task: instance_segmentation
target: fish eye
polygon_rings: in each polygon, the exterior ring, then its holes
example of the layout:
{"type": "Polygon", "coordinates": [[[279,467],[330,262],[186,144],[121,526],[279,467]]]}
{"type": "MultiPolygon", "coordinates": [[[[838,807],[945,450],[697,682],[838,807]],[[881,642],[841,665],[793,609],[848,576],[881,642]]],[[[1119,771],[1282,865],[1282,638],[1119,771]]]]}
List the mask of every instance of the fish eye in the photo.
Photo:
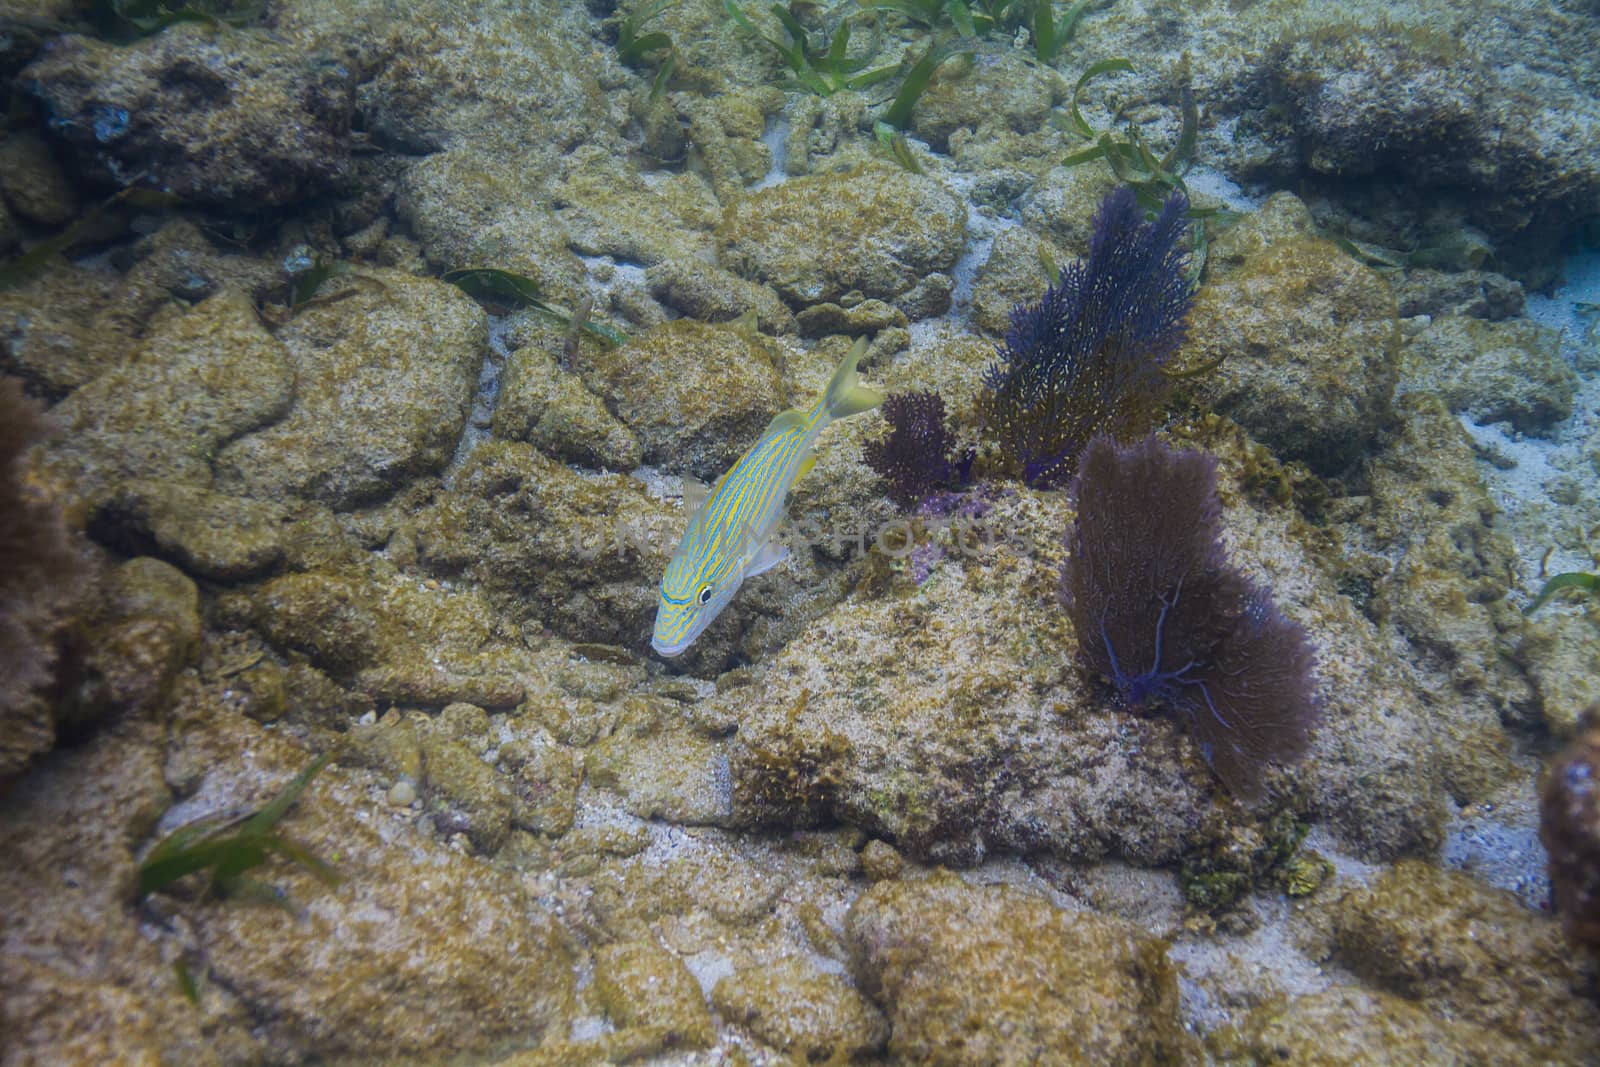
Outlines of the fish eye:
{"type": "Polygon", "coordinates": [[[701,587],[697,600],[700,605],[704,605],[708,603],[712,595],[712,588],[708,585],[701,587]]]}

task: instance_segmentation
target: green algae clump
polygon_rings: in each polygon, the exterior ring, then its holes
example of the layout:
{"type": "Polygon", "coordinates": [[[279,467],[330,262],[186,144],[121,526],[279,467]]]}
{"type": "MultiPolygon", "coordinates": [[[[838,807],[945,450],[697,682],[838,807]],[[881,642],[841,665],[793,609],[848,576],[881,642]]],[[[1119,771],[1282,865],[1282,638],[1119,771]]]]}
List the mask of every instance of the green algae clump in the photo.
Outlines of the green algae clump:
{"type": "Polygon", "coordinates": [[[286,899],[274,888],[245,876],[246,872],[264,864],[274,853],[304,867],[329,886],[338,885],[339,877],[332,867],[305,847],[278,833],[276,827],[330,758],[327,753],[316,758],[268,804],[242,817],[201,819],[178,828],[154,846],[139,866],[138,887],[140,897],[165,889],[188,874],[211,871],[206,893],[215,896],[245,896],[288,907],[286,899]]]}
{"type": "Polygon", "coordinates": [[[1209,835],[1205,843],[1183,859],[1178,876],[1185,900],[1194,910],[1214,915],[1231,909],[1251,887],[1277,881],[1291,896],[1312,893],[1322,881],[1322,867],[1327,863],[1319,857],[1302,855],[1299,848],[1310,828],[1290,811],[1280,811],[1262,821],[1213,817],[1208,824],[1209,835]]]}

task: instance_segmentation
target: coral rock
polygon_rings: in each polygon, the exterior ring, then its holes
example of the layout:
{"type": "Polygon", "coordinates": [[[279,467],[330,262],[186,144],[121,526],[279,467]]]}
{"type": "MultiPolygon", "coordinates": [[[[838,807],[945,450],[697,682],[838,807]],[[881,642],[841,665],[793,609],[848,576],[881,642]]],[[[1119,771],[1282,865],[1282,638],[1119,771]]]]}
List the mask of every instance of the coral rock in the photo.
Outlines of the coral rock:
{"type": "Polygon", "coordinates": [[[702,991],[684,963],[651,938],[604,946],[595,953],[595,985],[599,998],[618,1028],[646,1027],[664,1031],[663,1040],[668,1047],[703,1048],[711,1043],[713,1031],[711,1017],[702,991]]]}
{"type": "Polygon", "coordinates": [[[964,66],[955,62],[937,72],[912,112],[913,131],[940,152],[947,150],[950,134],[965,126],[976,131],[979,138],[992,137],[991,127],[1029,133],[1041,127],[1062,89],[1058,78],[1052,77],[1048,66],[1025,60],[1018,51],[999,55],[995,62],[964,66]]]}
{"type": "Polygon", "coordinates": [[[1555,921],[1527,909],[1510,893],[1491,889],[1467,875],[1408,859],[1387,870],[1371,887],[1350,893],[1335,910],[1334,947],[1339,960],[1366,980],[1430,1006],[1433,1011],[1520,1036],[1531,1052],[1563,1062],[1582,1062],[1600,1039],[1600,1007],[1582,995],[1600,975],[1600,959],[1572,951],[1555,921]]]}
{"type": "Polygon", "coordinates": [[[637,468],[643,455],[637,436],[606,409],[601,399],[587,390],[579,376],[560,367],[551,351],[560,352],[562,343],[553,327],[529,324],[531,336],[510,354],[506,364],[502,389],[492,420],[497,438],[527,441],[545,453],[585,467],[627,472],[637,468]]]}
{"type": "Polygon", "coordinates": [[[718,477],[755,441],[772,416],[785,406],[780,380],[764,342],[748,337],[733,329],[715,328],[690,320],[671,320],[640,335],[618,349],[581,348],[577,368],[590,388],[606,400],[611,410],[638,436],[646,462],[709,480],[718,477]]]}
{"type": "MultiPolygon", "coordinates": [[[[1391,172],[1421,197],[1459,201],[1471,220],[1498,237],[1518,234],[1531,245],[1557,242],[1565,227],[1587,214],[1600,190],[1600,179],[1583,133],[1596,121],[1597,105],[1577,75],[1557,62],[1519,70],[1500,59],[1511,50],[1538,48],[1511,34],[1486,47],[1470,34],[1433,31],[1422,23],[1373,24],[1346,17],[1313,34],[1296,24],[1277,47],[1269,49],[1262,93],[1278,114],[1294,166],[1349,181],[1391,172]]],[[[1592,19],[1576,11],[1540,26],[1542,31],[1581,50],[1591,45],[1592,19]]]]}
{"type": "Polygon", "coordinates": [[[481,583],[491,597],[505,599],[520,618],[532,610],[547,625],[585,640],[636,646],[646,641],[657,600],[655,587],[681,529],[667,505],[652,499],[638,482],[620,475],[583,475],[519,442],[489,442],[479,447],[461,467],[451,489],[414,516],[419,560],[431,572],[442,575],[464,574],[481,583]]]}
{"type": "Polygon", "coordinates": [[[1529,1062],[1530,1051],[1512,1036],[1448,1016],[1398,996],[1349,986],[1257,1008],[1236,1026],[1210,1035],[1209,1046],[1219,1067],[1251,1067],[1276,1061],[1302,1067],[1387,1067],[1398,1063],[1450,1067],[1529,1062]]]}
{"type": "Polygon", "coordinates": [[[589,749],[584,756],[587,781],[622,793],[625,809],[642,818],[658,818],[685,824],[725,824],[730,814],[728,757],[724,745],[684,720],[681,705],[669,701],[632,698],[625,702],[622,717],[615,732],[589,749]]]}
{"type": "Polygon", "coordinates": [[[73,147],[84,170],[98,180],[129,184],[138,174],[187,201],[236,206],[249,210],[295,202],[330,190],[347,176],[350,166],[350,124],[354,109],[357,72],[340,63],[317,61],[265,34],[219,34],[193,23],[184,23],[125,47],[80,36],[63,36],[21,75],[22,84],[45,104],[52,132],[73,147]]]}
{"type": "Polygon", "coordinates": [[[0,807],[0,848],[9,859],[0,869],[0,895],[28,906],[9,909],[4,922],[5,951],[0,953],[0,988],[5,988],[5,1060],[22,1064],[116,1063],[217,1065],[260,1058],[260,1040],[249,1035],[249,1014],[232,994],[211,987],[199,1011],[177,992],[172,967],[179,946],[159,944],[129,910],[136,876],[136,844],[149,836],[172,797],[161,773],[165,741],[153,720],[124,721],[91,737],[84,745],[59,752],[20,780],[0,807]]]}
{"type": "Polygon", "coordinates": [[[1038,897],[1007,886],[973,887],[947,875],[917,882],[880,882],[855,902],[846,921],[855,971],[865,990],[885,1005],[891,1026],[890,1054],[911,1063],[946,1064],[1045,1062],[1113,1067],[1184,1061],[1190,1047],[1178,1017],[1178,978],[1163,944],[1118,921],[1060,910],[1038,897]]]}
{"type": "MultiPolygon", "coordinates": [[[[320,775],[287,818],[283,832],[335,864],[342,881],[336,889],[325,886],[299,867],[277,864],[266,877],[299,907],[297,912],[173,898],[217,982],[269,1021],[260,1031],[281,1060],[332,1059],[360,1053],[392,1061],[480,1050],[565,1029],[573,1008],[573,946],[553,916],[530,897],[522,882],[507,872],[425,836],[392,815],[382,790],[371,789],[361,772],[330,767],[320,775]]],[[[309,758],[284,740],[218,708],[214,694],[198,693],[185,702],[177,756],[202,769],[201,796],[269,798],[309,758]]]]}
{"type": "Polygon", "coordinates": [[[1553,611],[1546,608],[1527,623],[1518,654],[1536,688],[1543,722],[1556,737],[1568,738],[1579,732],[1585,710],[1600,704],[1600,616],[1592,611],[1581,613],[1553,611]]]}
{"type": "Polygon", "coordinates": [[[1544,434],[1571,414],[1578,385],[1578,374],[1560,357],[1560,331],[1528,321],[1488,322],[1474,318],[1440,316],[1406,346],[1403,361],[1403,382],[1405,389],[1437,392],[1453,412],[1464,412],[1478,423],[1507,422],[1523,433],[1544,434]]]}
{"type": "Polygon", "coordinates": [[[719,694],[714,703],[740,722],[730,748],[735,822],[801,828],[838,819],[892,841],[911,858],[971,866],[994,850],[1050,851],[1084,860],[1118,853],[1142,863],[1172,862],[1195,832],[1212,788],[1210,776],[1172,722],[1100,710],[1070,662],[1071,628],[1054,600],[1056,564],[1017,551],[1028,544],[1059,545],[1065,500],[1024,497],[996,503],[983,528],[1011,535],[976,560],[951,554],[909,595],[852,600],[806,628],[777,655],[756,685],[719,694]]]}
{"type": "Polygon", "coordinates": [[[208,486],[212,477],[211,461],[228,443],[281,417],[290,408],[297,383],[288,352],[261,324],[246,294],[225,291],[181,315],[162,320],[126,362],[107,371],[57,405],[53,413],[69,432],[49,464],[77,483],[78,493],[94,501],[123,490],[121,483],[129,479],[167,480],[208,486]]]}
{"type": "Polygon", "coordinates": [[[74,220],[80,209],[67,178],[45,144],[34,136],[17,131],[0,142],[0,189],[11,208],[28,221],[45,226],[61,226],[74,220]]]}
{"type": "Polygon", "coordinates": [[[752,193],[731,209],[716,235],[723,265],[746,277],[770,284],[793,306],[833,301],[852,290],[888,301],[911,289],[924,274],[951,271],[964,243],[966,212],[961,201],[933,180],[888,167],[873,167],[850,172],[803,177],[752,193]]]}
{"type": "Polygon", "coordinates": [[[169,564],[147,556],[129,560],[113,570],[99,592],[102,604],[77,640],[82,644],[80,675],[62,714],[81,721],[120,711],[152,712],[164,708],[180,670],[192,662],[200,647],[201,623],[198,589],[192,580],[169,564]]]}
{"type": "Polygon", "coordinates": [[[796,318],[773,289],[746,280],[730,272],[697,260],[669,260],[651,266],[646,272],[646,281],[652,296],[689,317],[710,322],[728,321],[754,310],[760,330],[772,334],[793,333],[796,328],[796,318]]]}
{"type": "Polygon", "coordinates": [[[1395,388],[1399,342],[1395,298],[1386,280],[1317,235],[1309,212],[1291,194],[1279,194],[1211,244],[1208,284],[1198,292],[1190,330],[1190,357],[1197,366],[1220,360],[1219,369],[1196,380],[1196,392],[1215,410],[1230,417],[1283,458],[1304,460],[1317,473],[1335,474],[1360,458],[1388,415],[1395,388]]]}
{"type": "Polygon", "coordinates": [[[287,348],[297,381],[293,402],[280,421],[228,443],[215,460],[219,488],[270,499],[312,498],[338,508],[376,501],[410,478],[439,469],[450,458],[461,435],[487,345],[486,322],[482,310],[453,286],[392,271],[375,271],[345,281],[356,290],[352,298],[305,310],[276,335],[287,348]]]}
{"type": "Polygon", "coordinates": [[[877,1008],[840,975],[821,971],[797,958],[790,957],[724,978],[712,990],[712,1000],[720,1015],[731,1023],[748,1028],[766,1044],[811,1062],[821,1062],[833,1057],[852,1057],[881,1050],[888,1038],[888,1024],[877,1008]]]}

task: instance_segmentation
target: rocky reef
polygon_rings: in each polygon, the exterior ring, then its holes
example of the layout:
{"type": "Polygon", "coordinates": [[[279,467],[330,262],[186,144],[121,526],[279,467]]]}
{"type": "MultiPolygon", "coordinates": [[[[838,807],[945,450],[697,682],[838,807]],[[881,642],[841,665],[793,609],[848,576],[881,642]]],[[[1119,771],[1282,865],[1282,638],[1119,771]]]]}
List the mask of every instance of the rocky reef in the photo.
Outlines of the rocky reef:
{"type": "MultiPolygon", "coordinates": [[[[806,1063],[1317,1064],[1584,1063],[1600,1039],[1595,704],[1600,608],[1581,590],[1522,611],[1549,573],[1593,570],[1599,356],[1584,330],[1551,325],[1557,233],[1578,231],[1600,188],[1600,162],[1580,134],[1596,118],[1593,5],[1092,4],[1054,55],[1037,54],[1033,19],[974,24],[803,4],[731,18],[720,2],[472,5],[351,0],[151,8],[0,1],[0,61],[10,99],[0,157],[0,895],[0,1064],[381,1064],[806,1063]],[[1295,708],[1275,764],[1218,764],[1216,738],[1143,691],[1229,671],[1162,659],[1172,590],[1147,589],[1140,642],[1108,639],[1119,621],[1062,603],[1063,573],[1088,560],[1068,479],[1031,479],[995,432],[993,367],[1013,320],[1095,244],[1094,215],[1129,176],[1190,235],[1164,259],[1173,319],[1137,427],[1207,470],[1208,502],[1170,540],[1204,527],[1221,619],[1294,635],[1295,708]],[[866,337],[865,380],[909,401],[829,427],[789,499],[788,560],[754,578],[684,657],[663,661],[648,646],[661,574],[700,495],[784,408],[814,404],[846,349],[866,337]],[[276,834],[240,869],[151,882],[147,860],[250,827],[265,809],[276,834]],[[1093,144],[1146,147],[1161,175],[1082,155],[1093,144]],[[892,107],[918,59],[947,44],[913,108],[892,107]],[[1082,652],[1093,641],[1151,659],[1131,666],[1082,652]],[[319,771],[291,805],[273,805],[309,766],[319,771]],[[460,284],[463,268],[494,272],[498,289],[460,284]]],[[[1108,328],[1088,347],[1138,358],[1139,340],[1108,328]]],[[[1131,596],[1126,574],[1068,583],[1131,596]]]]}

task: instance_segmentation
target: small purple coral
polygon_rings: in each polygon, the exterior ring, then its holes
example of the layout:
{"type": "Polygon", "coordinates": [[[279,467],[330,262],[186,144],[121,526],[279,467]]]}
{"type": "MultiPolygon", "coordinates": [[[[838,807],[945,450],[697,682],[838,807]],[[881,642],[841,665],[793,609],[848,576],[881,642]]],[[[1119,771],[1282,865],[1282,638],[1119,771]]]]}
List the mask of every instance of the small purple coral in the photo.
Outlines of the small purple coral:
{"type": "Polygon", "coordinates": [[[972,451],[961,451],[946,421],[946,410],[942,398],[935,393],[923,391],[892,395],[883,402],[881,410],[889,426],[888,435],[864,444],[863,453],[866,463],[887,480],[889,497],[903,508],[909,509],[939,490],[958,486],[966,481],[973,461],[972,451]]]}
{"type": "Polygon", "coordinates": [[[1163,705],[1182,714],[1208,763],[1233,793],[1248,800],[1260,797],[1265,764],[1290,762],[1304,755],[1318,714],[1311,647],[1302,628],[1281,614],[1268,593],[1228,563],[1221,539],[1214,459],[1201,452],[1175,452],[1152,436],[1123,449],[1104,436],[1094,438],[1083,451],[1073,489],[1077,518],[1068,540],[1069,558],[1062,574],[1063,598],[1078,634],[1081,658],[1090,669],[1110,681],[1126,707],[1163,705]]]}

